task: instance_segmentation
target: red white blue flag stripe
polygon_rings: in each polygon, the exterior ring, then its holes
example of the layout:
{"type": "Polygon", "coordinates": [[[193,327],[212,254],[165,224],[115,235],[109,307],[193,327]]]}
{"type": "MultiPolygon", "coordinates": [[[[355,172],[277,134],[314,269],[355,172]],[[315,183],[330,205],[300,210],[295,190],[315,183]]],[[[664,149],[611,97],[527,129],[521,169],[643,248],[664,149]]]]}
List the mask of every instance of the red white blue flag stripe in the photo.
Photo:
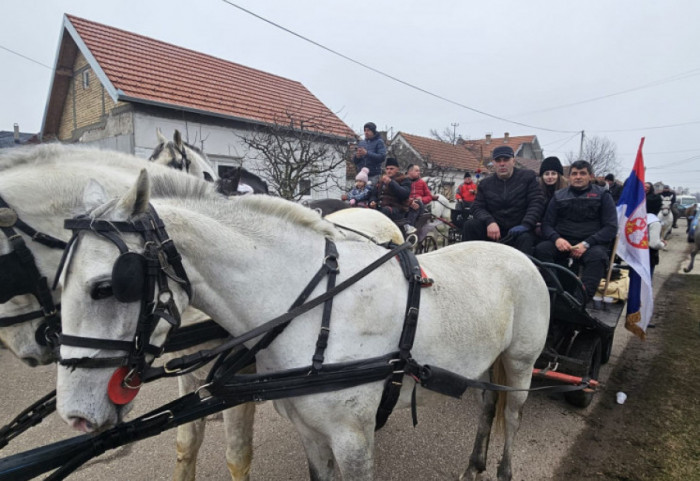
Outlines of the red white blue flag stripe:
{"type": "Polygon", "coordinates": [[[646,217],[646,198],[644,190],[645,171],[642,152],[644,138],[642,138],[639,147],[633,169],[625,184],[622,194],[617,205],[619,232],[619,237],[617,253],[631,268],[626,321],[625,325],[627,329],[644,339],[647,327],[651,319],[653,311],[653,293],[651,281],[649,250],[649,241],[646,217]]]}

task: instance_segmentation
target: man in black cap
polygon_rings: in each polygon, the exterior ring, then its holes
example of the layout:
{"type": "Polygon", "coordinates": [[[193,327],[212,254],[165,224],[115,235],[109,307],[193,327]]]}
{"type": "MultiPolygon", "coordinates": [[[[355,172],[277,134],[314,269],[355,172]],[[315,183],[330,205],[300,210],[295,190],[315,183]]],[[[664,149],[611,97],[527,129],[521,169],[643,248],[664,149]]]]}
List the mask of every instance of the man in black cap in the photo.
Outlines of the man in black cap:
{"type": "Polygon", "coordinates": [[[387,151],[382,138],[377,133],[377,127],[373,122],[369,122],[364,125],[364,131],[365,139],[359,142],[355,154],[352,159],[357,171],[359,173],[364,166],[369,169],[368,177],[372,186],[375,186],[381,174],[381,168],[386,156],[387,151]]]}
{"type": "Polygon", "coordinates": [[[593,184],[593,175],[590,163],[584,160],[578,160],[571,164],[569,176],[569,187],[557,191],[548,206],[542,224],[542,235],[545,240],[539,243],[535,250],[535,256],[542,261],[550,262],[566,263],[570,257],[581,262],[583,269],[581,279],[586,291],[587,299],[580,299],[584,304],[594,297],[601,279],[604,275],[609,256],[608,250],[617,233],[617,212],[613,199],[603,187],[593,184]]]}
{"type": "MultiPolygon", "coordinates": [[[[370,208],[378,209],[394,221],[404,219],[409,210],[409,198],[411,190],[411,179],[400,172],[398,163],[396,159],[391,157],[386,160],[385,174],[379,180],[376,186],[372,188],[369,205],[370,208]]],[[[412,226],[409,229],[415,230],[412,226]]]]}
{"type": "Polygon", "coordinates": [[[465,223],[462,240],[485,240],[500,241],[532,256],[536,236],[533,231],[542,214],[544,206],[544,195],[538,183],[535,172],[524,169],[516,169],[513,149],[508,146],[497,146],[492,153],[495,174],[481,181],[472,208],[473,219],[465,223]]]}
{"type": "Polygon", "coordinates": [[[616,205],[622,194],[623,187],[615,181],[615,177],[611,172],[605,176],[605,180],[608,186],[608,189],[616,205]]]}

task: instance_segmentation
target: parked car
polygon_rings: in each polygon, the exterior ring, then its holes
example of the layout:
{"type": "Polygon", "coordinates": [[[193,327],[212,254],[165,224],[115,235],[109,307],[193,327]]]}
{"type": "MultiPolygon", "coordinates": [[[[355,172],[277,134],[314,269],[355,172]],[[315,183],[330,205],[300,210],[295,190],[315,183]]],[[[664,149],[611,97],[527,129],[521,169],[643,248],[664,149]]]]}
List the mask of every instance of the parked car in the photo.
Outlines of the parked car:
{"type": "Polygon", "coordinates": [[[686,195],[678,195],[676,198],[676,205],[679,213],[679,217],[686,217],[686,210],[697,202],[696,196],[686,195]]]}

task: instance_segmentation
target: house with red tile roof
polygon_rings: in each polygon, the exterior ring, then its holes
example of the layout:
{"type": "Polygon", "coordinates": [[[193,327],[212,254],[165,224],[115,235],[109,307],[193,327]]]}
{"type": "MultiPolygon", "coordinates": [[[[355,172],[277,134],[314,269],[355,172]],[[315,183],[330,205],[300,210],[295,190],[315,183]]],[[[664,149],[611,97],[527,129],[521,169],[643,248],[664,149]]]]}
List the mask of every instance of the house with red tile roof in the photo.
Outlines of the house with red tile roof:
{"type": "MultiPolygon", "coordinates": [[[[290,118],[314,127],[304,128],[319,134],[322,142],[342,146],[355,132],[299,82],[140,35],[65,14],[55,65],[55,69],[45,110],[41,133],[43,140],[90,143],[148,158],[157,143],[156,128],[160,128],[169,137],[176,128],[181,131],[185,140],[206,152],[215,169],[241,165],[250,169],[250,155],[240,137],[248,133],[289,124],[290,118]]],[[[344,164],[337,175],[344,179],[344,164]]]]}
{"type": "Polygon", "coordinates": [[[423,176],[429,184],[432,190],[443,193],[449,198],[453,197],[455,188],[462,182],[466,172],[473,174],[480,172],[480,160],[468,146],[461,144],[455,145],[430,138],[410,134],[403,132],[398,132],[391,141],[389,145],[389,151],[400,163],[404,167],[410,164],[417,164],[421,166],[423,176]]]}
{"type": "Polygon", "coordinates": [[[539,167],[543,159],[543,152],[536,135],[518,136],[512,136],[506,131],[503,138],[493,138],[491,134],[486,134],[485,139],[467,140],[461,142],[477,155],[479,161],[483,166],[488,168],[492,160],[492,153],[495,148],[502,145],[507,145],[513,148],[515,154],[516,164],[518,167],[533,170],[539,174],[539,167]]]}

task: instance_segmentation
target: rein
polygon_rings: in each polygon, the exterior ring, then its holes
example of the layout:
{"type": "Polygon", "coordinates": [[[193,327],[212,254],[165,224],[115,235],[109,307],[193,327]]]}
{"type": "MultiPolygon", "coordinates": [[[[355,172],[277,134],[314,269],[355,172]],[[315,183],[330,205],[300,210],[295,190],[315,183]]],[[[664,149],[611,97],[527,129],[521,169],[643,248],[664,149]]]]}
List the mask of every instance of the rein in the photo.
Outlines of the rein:
{"type": "Polygon", "coordinates": [[[41,310],[14,316],[0,318],[0,327],[5,327],[33,320],[43,316],[44,320],[37,329],[34,336],[38,344],[54,348],[58,345],[56,337],[60,330],[60,315],[49,288],[47,278],[41,274],[37,266],[34,256],[21,235],[17,233],[16,228],[28,236],[34,241],[52,249],[65,249],[67,245],[64,241],[38,231],[22,221],[14,210],[7,203],[0,195],[0,229],[6,237],[12,249],[9,253],[0,256],[0,302],[5,303],[15,296],[25,294],[32,294],[40,304],[41,310]]]}

